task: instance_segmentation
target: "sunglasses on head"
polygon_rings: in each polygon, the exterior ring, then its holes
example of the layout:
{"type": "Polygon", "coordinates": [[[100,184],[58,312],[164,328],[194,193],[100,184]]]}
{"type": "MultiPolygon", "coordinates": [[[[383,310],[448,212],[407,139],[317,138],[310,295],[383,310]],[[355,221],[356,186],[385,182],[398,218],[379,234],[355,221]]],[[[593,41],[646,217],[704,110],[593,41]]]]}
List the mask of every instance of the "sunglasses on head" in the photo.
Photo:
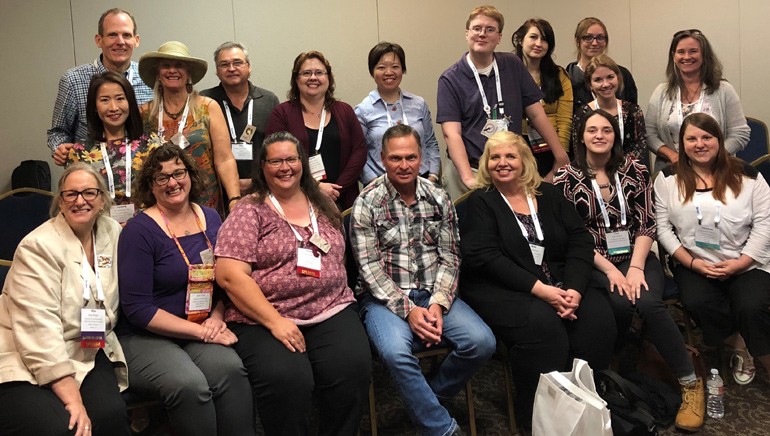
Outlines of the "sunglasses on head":
{"type": "Polygon", "coordinates": [[[689,29],[687,30],[681,30],[677,32],[673,35],[673,38],[677,38],[683,36],[687,36],[702,35],[701,31],[697,29],[689,29]]]}

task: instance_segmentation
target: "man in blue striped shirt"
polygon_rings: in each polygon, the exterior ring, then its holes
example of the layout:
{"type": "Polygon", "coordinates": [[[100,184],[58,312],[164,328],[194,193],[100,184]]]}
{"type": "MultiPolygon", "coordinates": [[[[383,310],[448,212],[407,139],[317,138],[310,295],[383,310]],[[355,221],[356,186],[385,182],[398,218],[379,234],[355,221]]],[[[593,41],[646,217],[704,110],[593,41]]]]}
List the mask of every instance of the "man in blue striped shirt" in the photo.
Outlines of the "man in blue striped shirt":
{"type": "Polygon", "coordinates": [[[143,82],[138,73],[138,63],[131,61],[134,48],[138,47],[140,39],[136,32],[136,23],[134,17],[122,9],[114,8],[103,13],[99,19],[98,32],[95,36],[95,44],[102,50],[102,54],[92,62],[68,70],[59,81],[58,93],[53,111],[52,126],[47,132],[48,138],[47,142],[57,165],[64,165],[69,151],[75,141],[87,139],[88,130],[86,115],[86,103],[88,88],[92,77],[100,73],[111,71],[123,74],[133,86],[139,105],[153,99],[153,91],[143,82]]]}

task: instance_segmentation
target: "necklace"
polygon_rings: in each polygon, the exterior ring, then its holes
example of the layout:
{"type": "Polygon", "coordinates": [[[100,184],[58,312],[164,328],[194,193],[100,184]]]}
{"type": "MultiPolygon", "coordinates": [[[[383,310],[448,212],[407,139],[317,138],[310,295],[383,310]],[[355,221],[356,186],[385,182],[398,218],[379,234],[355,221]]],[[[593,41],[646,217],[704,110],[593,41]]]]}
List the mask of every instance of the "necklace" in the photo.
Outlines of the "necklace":
{"type": "Polygon", "coordinates": [[[321,118],[320,114],[313,112],[307,109],[305,109],[305,113],[306,112],[310,114],[313,115],[319,119],[321,118]]]}
{"type": "Polygon", "coordinates": [[[610,188],[610,184],[608,183],[604,184],[599,184],[599,188],[602,189],[606,189],[610,188]]]}
{"type": "Polygon", "coordinates": [[[179,111],[174,113],[169,112],[166,107],[166,105],[164,105],[164,111],[168,116],[174,120],[175,120],[180,117],[183,112],[184,112],[185,106],[184,104],[179,111]]]}
{"type": "Polygon", "coordinates": [[[694,91],[692,94],[689,89],[686,85],[685,87],[685,94],[684,99],[685,99],[684,103],[689,104],[691,104],[695,102],[697,96],[699,99],[701,85],[698,85],[698,86],[694,91]]]}

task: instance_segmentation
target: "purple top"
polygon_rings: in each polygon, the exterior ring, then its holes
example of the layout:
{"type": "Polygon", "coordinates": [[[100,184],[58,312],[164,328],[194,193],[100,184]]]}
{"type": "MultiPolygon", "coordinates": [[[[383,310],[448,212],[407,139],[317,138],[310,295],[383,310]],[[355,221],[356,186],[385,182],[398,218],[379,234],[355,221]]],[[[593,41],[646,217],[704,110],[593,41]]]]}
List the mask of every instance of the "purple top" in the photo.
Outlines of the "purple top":
{"type": "MultiPolygon", "coordinates": [[[[336,314],[354,301],[353,293],[347,285],[347,278],[343,258],[345,250],[345,242],[341,231],[322,215],[318,217],[319,232],[324,239],[330,243],[331,249],[322,257],[320,279],[297,274],[297,252],[298,242],[288,223],[266,204],[255,201],[255,196],[249,196],[230,214],[221,228],[215,252],[217,257],[226,257],[249,263],[252,269],[251,276],[259,286],[264,295],[282,316],[300,325],[316,324],[336,314]]],[[[224,320],[251,324],[256,324],[229,302],[224,320]]],[[[307,244],[312,228],[296,228],[307,244]]]]}
{"type": "MultiPolygon", "coordinates": [[[[186,318],[185,307],[187,287],[188,267],[175,243],[154,220],[145,213],[141,213],[128,222],[121,233],[118,245],[118,264],[120,299],[122,315],[116,329],[120,335],[144,330],[158,310],[162,309],[181,318],[186,318]]],[[[208,248],[206,240],[200,232],[186,236],[177,236],[180,243],[191,263],[201,263],[200,252],[208,248]]],[[[206,234],[212,244],[216,245],[217,233],[221,225],[221,220],[216,210],[201,205],[205,216],[206,234]]]]}
{"type": "MultiPolygon", "coordinates": [[[[487,120],[481,96],[471,68],[467,63],[467,51],[459,61],[447,69],[439,78],[437,100],[438,104],[436,121],[440,124],[446,122],[461,122],[462,137],[469,158],[478,160],[483,152],[487,138],[480,133],[487,120]]],[[[510,117],[509,130],[521,135],[522,123],[517,121],[522,119],[525,108],[539,101],[545,96],[533,79],[520,59],[512,53],[494,53],[500,71],[502,96],[505,116],[510,117]]],[[[493,109],[498,102],[494,69],[489,76],[479,75],[489,104],[493,109]]]]}

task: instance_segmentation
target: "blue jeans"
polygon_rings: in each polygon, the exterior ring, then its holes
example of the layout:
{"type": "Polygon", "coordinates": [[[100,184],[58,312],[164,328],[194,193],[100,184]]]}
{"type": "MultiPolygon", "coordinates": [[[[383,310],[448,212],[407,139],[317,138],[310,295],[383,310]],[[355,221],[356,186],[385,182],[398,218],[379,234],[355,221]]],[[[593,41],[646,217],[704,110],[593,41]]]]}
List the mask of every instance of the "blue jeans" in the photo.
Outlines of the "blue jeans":
{"type": "MultiPolygon", "coordinates": [[[[414,353],[425,350],[425,346],[411,330],[407,321],[397,316],[378,300],[367,294],[362,298],[360,314],[370,340],[391,376],[405,403],[412,420],[425,435],[448,436],[457,429],[457,423],[439,402],[439,398],[451,398],[461,390],[470,378],[495,352],[496,342],[493,333],[475,312],[461,300],[455,299],[450,311],[443,316],[443,330],[442,343],[453,348],[438,368],[425,379],[414,353]]],[[[430,292],[414,290],[408,296],[416,305],[427,308],[430,297],[430,292]]]]}

